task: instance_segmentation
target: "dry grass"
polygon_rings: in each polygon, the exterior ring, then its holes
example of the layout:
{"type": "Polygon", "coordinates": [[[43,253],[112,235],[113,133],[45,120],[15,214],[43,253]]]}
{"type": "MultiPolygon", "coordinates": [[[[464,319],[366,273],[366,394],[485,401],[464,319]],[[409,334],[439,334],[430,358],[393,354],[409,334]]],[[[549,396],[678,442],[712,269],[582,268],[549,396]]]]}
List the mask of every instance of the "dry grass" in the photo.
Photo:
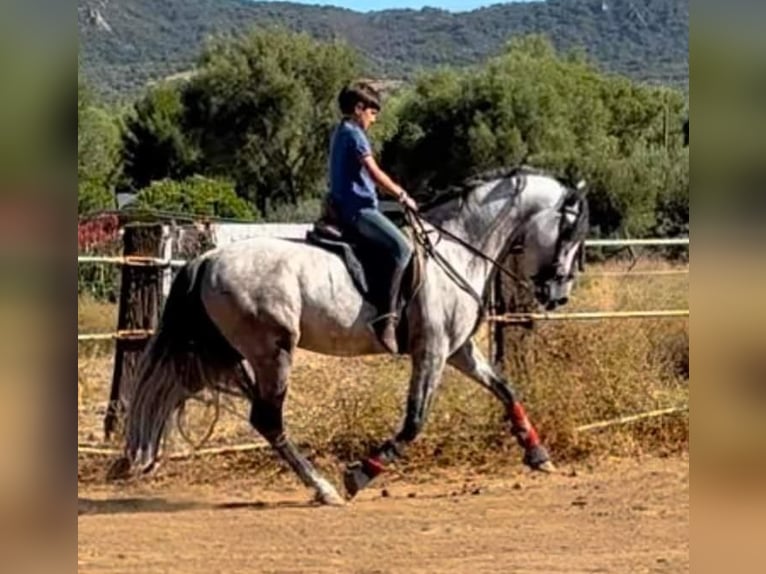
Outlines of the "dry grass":
{"type": "MultiPolygon", "coordinates": [[[[507,375],[524,400],[528,411],[557,460],[606,455],[632,455],[647,451],[664,453],[686,449],[688,442],[688,418],[686,414],[663,417],[589,433],[575,433],[577,425],[684,403],[688,400],[688,320],[682,319],[539,323],[532,331],[519,326],[506,329],[509,349],[517,349],[516,360],[506,366],[507,375]]],[[[409,367],[407,360],[387,357],[368,357],[339,359],[299,351],[292,375],[286,418],[292,437],[319,457],[337,457],[348,461],[392,434],[400,423],[406,398],[409,367]]],[[[518,461],[521,456],[502,419],[502,408],[483,390],[449,367],[423,436],[415,443],[408,457],[409,465],[497,464],[500,460],[518,461]]],[[[583,279],[567,311],[688,308],[688,274],[622,278],[611,276],[583,279]]],[[[98,348],[81,348],[79,367],[80,387],[80,441],[94,441],[100,436],[101,417],[111,375],[111,356],[98,348]]],[[[221,444],[253,440],[244,401],[227,399],[210,443],[221,444]]],[[[79,326],[81,330],[108,330],[114,326],[114,309],[81,300],[79,326]]],[[[209,413],[198,407],[189,416],[196,416],[201,429],[209,413]]],[[[588,270],[598,272],[619,270],[618,264],[606,264],[588,270]]],[[[647,262],[643,268],[668,269],[667,263],[647,262]]],[[[479,342],[486,348],[486,330],[482,329],[479,342]]]]}
{"type": "MultiPolygon", "coordinates": [[[[617,320],[542,324],[526,336],[511,332],[508,337],[526,360],[509,365],[509,372],[517,377],[548,444],[561,456],[580,456],[593,453],[632,454],[646,450],[679,450],[688,447],[688,418],[686,414],[662,417],[594,433],[576,434],[573,429],[583,424],[688,403],[689,344],[687,319],[657,319],[653,320],[617,320]]],[[[627,278],[609,277],[588,278],[583,281],[569,310],[639,310],[688,308],[688,275],[636,276],[627,278]]],[[[667,263],[644,264],[643,269],[668,269],[667,263]]],[[[617,265],[605,265],[594,272],[611,271],[617,265]]]]}
{"type": "Polygon", "coordinates": [[[86,333],[92,333],[109,332],[115,329],[117,322],[117,305],[104,302],[100,302],[87,295],[81,295],[78,301],[78,332],[86,333]]]}

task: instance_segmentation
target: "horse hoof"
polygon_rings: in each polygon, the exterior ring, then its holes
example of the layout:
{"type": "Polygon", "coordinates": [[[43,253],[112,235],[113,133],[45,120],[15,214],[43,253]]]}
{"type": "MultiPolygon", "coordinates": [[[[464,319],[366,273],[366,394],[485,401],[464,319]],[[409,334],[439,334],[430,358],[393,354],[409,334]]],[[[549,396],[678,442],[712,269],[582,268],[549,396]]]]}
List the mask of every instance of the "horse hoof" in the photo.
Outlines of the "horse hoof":
{"type": "Polygon", "coordinates": [[[540,445],[536,445],[526,451],[522,462],[531,469],[546,472],[551,472],[556,469],[550,461],[550,457],[546,449],[540,445]]]}
{"type": "Polygon", "coordinates": [[[335,507],[345,506],[346,502],[342,496],[332,487],[319,489],[316,492],[314,501],[326,506],[337,506],[335,507]]]}
{"type": "Polygon", "coordinates": [[[366,473],[361,462],[357,461],[348,465],[344,473],[344,486],[349,498],[353,498],[356,494],[370,483],[373,477],[366,473]]]}
{"type": "Polygon", "coordinates": [[[346,502],[330,482],[324,479],[320,479],[316,486],[316,490],[315,501],[328,506],[344,506],[346,502]]]}
{"type": "Polygon", "coordinates": [[[315,500],[321,504],[326,506],[330,506],[341,507],[346,505],[346,502],[337,492],[333,491],[331,492],[318,492],[316,495],[315,500]]]}
{"type": "Polygon", "coordinates": [[[549,474],[556,472],[557,468],[551,461],[547,461],[535,467],[535,470],[549,474]]]}

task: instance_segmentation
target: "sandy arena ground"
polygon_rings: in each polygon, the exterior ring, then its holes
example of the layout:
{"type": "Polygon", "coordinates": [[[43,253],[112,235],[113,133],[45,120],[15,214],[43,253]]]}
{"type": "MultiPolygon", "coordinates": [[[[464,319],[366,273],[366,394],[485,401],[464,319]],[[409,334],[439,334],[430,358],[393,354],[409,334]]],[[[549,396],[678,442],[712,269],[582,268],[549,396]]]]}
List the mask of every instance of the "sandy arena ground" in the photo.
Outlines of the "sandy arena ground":
{"type": "Polygon", "coordinates": [[[184,483],[181,477],[117,487],[93,483],[79,485],[79,571],[83,573],[150,573],[169,572],[189,574],[218,572],[315,573],[345,572],[363,574],[398,572],[505,573],[610,572],[689,572],[689,458],[674,458],[600,462],[594,469],[584,465],[567,466],[551,477],[519,470],[501,478],[456,471],[434,475],[382,480],[344,508],[322,508],[309,503],[310,493],[287,479],[265,489],[245,474],[207,483],[184,483]]]}

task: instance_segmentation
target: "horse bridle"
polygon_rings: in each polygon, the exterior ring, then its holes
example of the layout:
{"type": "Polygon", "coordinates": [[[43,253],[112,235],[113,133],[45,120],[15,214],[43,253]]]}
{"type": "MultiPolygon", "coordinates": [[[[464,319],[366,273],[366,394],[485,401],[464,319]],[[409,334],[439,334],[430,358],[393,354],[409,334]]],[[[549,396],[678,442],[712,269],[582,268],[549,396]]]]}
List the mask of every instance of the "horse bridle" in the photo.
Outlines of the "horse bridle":
{"type": "MultiPolygon", "coordinates": [[[[570,243],[576,240],[576,236],[581,227],[586,215],[584,198],[579,188],[568,188],[559,210],[560,218],[555,250],[553,259],[554,263],[546,268],[547,273],[544,274],[543,279],[548,279],[558,277],[571,279],[573,275],[571,268],[567,274],[560,272],[561,253],[565,244],[570,243]],[[573,220],[570,222],[567,216],[571,216],[573,220]]],[[[582,268],[581,260],[578,265],[582,268]]],[[[580,253],[582,253],[582,247],[580,247],[580,253]]]]}
{"type": "MultiPolygon", "coordinates": [[[[490,263],[497,270],[528,290],[531,290],[531,283],[506,267],[496,259],[484,253],[480,250],[450,231],[432,222],[425,221],[419,213],[403,205],[405,212],[405,217],[412,228],[415,240],[419,242],[427,256],[432,256],[457,286],[471,295],[479,303],[481,321],[487,313],[485,300],[468,282],[436,249],[425,226],[426,222],[438,232],[454,241],[473,254],[490,263]]],[[[561,251],[565,243],[573,239],[583,216],[583,198],[579,190],[567,186],[567,192],[559,210],[561,215],[554,258],[555,263],[552,269],[556,274],[561,251]],[[568,220],[567,215],[575,216],[573,223],[568,220]]],[[[523,236],[519,237],[520,230],[525,229],[526,220],[513,231],[508,243],[511,249],[523,248],[523,236]]]]}

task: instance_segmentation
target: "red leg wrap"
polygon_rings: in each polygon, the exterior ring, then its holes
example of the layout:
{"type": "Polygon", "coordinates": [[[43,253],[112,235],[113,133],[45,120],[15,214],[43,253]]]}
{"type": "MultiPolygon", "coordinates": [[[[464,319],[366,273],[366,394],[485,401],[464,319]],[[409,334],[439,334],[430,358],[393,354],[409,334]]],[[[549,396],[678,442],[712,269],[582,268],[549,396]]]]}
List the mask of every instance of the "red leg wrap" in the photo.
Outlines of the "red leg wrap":
{"type": "Polygon", "coordinates": [[[513,429],[520,433],[519,438],[525,450],[536,447],[540,445],[540,440],[536,431],[530,422],[522,405],[520,402],[514,402],[510,413],[513,429]]]}
{"type": "Polygon", "coordinates": [[[369,457],[363,461],[363,466],[367,475],[371,477],[377,476],[385,471],[385,467],[383,462],[379,458],[375,457],[369,457]]]}

